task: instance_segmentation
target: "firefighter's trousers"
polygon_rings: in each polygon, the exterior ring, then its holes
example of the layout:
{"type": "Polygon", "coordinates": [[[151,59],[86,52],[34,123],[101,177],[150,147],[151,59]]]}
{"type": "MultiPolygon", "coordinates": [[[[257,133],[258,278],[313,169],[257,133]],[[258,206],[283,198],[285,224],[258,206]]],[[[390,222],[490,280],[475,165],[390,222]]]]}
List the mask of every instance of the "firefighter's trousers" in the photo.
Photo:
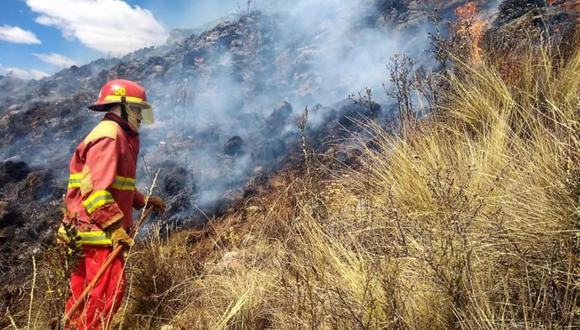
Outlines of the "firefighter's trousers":
{"type": "MultiPolygon", "coordinates": [[[[91,291],[83,303],[72,316],[68,324],[68,329],[106,329],[110,325],[115,313],[121,304],[125,288],[124,259],[122,254],[117,256],[91,291]]],[[[83,246],[83,250],[84,256],[79,259],[78,264],[71,276],[70,282],[71,296],[66,304],[66,311],[68,312],[86,287],[92,280],[105,260],[112,252],[112,247],[83,246]]]]}

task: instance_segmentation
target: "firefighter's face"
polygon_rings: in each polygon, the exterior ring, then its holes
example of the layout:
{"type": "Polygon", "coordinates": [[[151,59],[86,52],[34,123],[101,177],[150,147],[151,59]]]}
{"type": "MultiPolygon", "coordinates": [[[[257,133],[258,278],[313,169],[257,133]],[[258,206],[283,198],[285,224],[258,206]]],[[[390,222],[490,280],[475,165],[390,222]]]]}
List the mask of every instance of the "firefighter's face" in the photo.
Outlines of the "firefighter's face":
{"type": "Polygon", "coordinates": [[[143,119],[141,106],[137,105],[130,105],[127,110],[128,114],[128,120],[130,125],[136,130],[140,129],[141,122],[143,119]]]}

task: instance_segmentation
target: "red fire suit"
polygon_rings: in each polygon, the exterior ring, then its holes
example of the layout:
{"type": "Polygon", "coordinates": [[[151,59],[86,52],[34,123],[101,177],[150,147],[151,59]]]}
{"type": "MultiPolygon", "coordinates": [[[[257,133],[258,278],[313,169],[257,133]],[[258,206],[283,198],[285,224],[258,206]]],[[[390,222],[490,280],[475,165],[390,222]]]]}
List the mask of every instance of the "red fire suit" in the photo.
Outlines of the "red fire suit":
{"type": "MultiPolygon", "coordinates": [[[[115,114],[107,113],[104,118],[77,147],[70,163],[70,175],[65,200],[66,210],[62,226],[59,230],[59,238],[67,242],[74,238],[81,247],[84,253],[71,277],[70,284],[72,294],[66,305],[66,311],[70,309],[112,250],[111,235],[104,229],[120,220],[127,232],[132,225],[132,208],[138,209],[144,207],[144,196],[136,190],[135,183],[137,159],[139,148],[139,136],[127,123],[115,114]]],[[[123,256],[120,255],[97,283],[77,313],[71,316],[69,325],[80,329],[98,329],[107,327],[122,300],[125,285],[123,256]]]]}

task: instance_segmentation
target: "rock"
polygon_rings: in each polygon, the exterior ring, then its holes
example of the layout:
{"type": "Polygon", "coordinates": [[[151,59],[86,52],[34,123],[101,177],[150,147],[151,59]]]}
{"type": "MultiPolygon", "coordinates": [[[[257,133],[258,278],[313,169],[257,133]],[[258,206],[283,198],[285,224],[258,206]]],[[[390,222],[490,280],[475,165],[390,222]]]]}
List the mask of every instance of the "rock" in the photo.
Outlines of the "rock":
{"type": "Polygon", "coordinates": [[[0,165],[0,186],[6,183],[11,182],[18,182],[24,179],[31,171],[26,162],[20,161],[6,161],[0,165]]]}
{"type": "Polygon", "coordinates": [[[288,119],[291,115],[293,111],[292,106],[289,102],[284,101],[278,105],[272,112],[266,120],[265,125],[264,133],[270,136],[274,135],[280,132],[280,131],[285,125],[288,119]]]}
{"type": "Polygon", "coordinates": [[[268,118],[268,123],[272,123],[272,124],[285,122],[292,113],[292,106],[289,102],[285,101],[281,103],[276,107],[268,118]]]}
{"type": "Polygon", "coordinates": [[[243,140],[240,136],[234,136],[228,140],[224,146],[224,154],[231,156],[235,156],[240,155],[244,153],[243,146],[244,141],[243,140]]]}
{"type": "Polygon", "coordinates": [[[166,177],[163,183],[163,192],[169,195],[174,195],[180,192],[185,189],[186,184],[187,180],[187,170],[184,168],[179,166],[172,169],[171,171],[166,177]]]}

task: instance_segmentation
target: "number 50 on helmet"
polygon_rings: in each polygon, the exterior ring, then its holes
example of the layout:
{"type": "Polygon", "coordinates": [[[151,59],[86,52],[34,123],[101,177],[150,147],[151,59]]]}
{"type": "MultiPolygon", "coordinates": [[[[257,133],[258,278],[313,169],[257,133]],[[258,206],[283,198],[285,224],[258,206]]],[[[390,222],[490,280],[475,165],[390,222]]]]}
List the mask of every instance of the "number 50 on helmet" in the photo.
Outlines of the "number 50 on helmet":
{"type": "Polygon", "coordinates": [[[143,87],[133,81],[121,79],[115,79],[107,82],[101,89],[96,102],[89,106],[88,108],[95,111],[108,111],[113,106],[119,104],[125,104],[132,107],[137,106],[141,109],[144,123],[149,124],[153,123],[154,120],[152,107],[147,101],[146,93],[143,87]]]}

